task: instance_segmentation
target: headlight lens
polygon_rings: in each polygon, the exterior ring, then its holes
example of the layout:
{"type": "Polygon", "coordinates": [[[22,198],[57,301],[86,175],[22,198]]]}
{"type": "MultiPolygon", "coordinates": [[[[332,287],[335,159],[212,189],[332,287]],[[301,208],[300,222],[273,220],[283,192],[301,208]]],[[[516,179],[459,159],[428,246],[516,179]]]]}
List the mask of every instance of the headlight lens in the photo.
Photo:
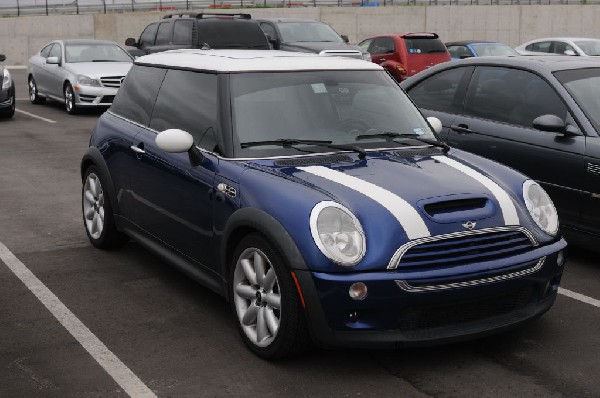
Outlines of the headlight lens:
{"type": "Polygon", "coordinates": [[[321,202],[314,207],[311,213],[310,222],[311,233],[316,244],[325,256],[340,266],[352,266],[356,264],[364,257],[366,249],[365,237],[359,221],[347,208],[335,202],[325,201],[327,202],[321,202]]]}
{"type": "Polygon", "coordinates": [[[5,90],[11,87],[12,83],[11,76],[8,70],[9,69],[4,68],[3,71],[2,89],[5,90]]]}
{"type": "Polygon", "coordinates": [[[543,231],[552,236],[557,234],[559,225],[557,213],[552,201],[548,195],[539,184],[531,180],[527,180],[523,185],[523,196],[527,209],[535,222],[543,231]]]}
{"type": "Polygon", "coordinates": [[[85,75],[77,75],[77,80],[80,85],[92,86],[96,87],[100,87],[101,85],[100,81],[96,79],[91,78],[85,75]]]}

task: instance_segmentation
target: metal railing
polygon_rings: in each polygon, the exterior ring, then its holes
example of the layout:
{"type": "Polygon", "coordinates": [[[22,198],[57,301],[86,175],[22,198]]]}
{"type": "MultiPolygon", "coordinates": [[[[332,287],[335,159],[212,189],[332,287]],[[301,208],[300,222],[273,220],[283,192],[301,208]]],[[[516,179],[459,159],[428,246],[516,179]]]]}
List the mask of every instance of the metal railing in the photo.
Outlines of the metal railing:
{"type": "Polygon", "coordinates": [[[370,7],[393,6],[428,5],[525,5],[548,4],[600,4],[600,0],[157,0],[73,0],[69,1],[59,0],[1,0],[0,5],[0,17],[9,16],[44,15],[69,14],[139,12],[148,11],[172,11],[206,9],[252,8],[311,7],[333,6],[344,7],[370,7]]]}

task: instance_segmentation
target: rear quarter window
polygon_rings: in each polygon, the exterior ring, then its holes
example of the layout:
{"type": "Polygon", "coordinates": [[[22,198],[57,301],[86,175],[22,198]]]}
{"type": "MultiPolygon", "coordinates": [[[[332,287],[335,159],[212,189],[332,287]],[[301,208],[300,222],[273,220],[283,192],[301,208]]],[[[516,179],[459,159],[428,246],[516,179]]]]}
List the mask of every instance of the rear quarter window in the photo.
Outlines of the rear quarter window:
{"type": "Polygon", "coordinates": [[[459,85],[467,68],[462,67],[443,71],[430,77],[419,83],[407,92],[419,108],[442,112],[453,113],[457,113],[461,111],[462,103],[462,98],[457,98],[457,93],[459,85]]]}

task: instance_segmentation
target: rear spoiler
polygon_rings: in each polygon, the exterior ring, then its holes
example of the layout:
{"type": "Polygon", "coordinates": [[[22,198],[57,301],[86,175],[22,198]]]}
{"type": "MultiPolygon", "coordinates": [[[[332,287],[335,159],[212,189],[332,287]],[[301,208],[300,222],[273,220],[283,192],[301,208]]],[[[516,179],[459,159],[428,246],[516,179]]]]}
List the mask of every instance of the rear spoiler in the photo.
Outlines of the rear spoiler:
{"type": "Polygon", "coordinates": [[[420,33],[408,33],[403,35],[402,37],[408,38],[419,39],[438,39],[439,35],[435,33],[429,33],[424,32],[420,33]]]}

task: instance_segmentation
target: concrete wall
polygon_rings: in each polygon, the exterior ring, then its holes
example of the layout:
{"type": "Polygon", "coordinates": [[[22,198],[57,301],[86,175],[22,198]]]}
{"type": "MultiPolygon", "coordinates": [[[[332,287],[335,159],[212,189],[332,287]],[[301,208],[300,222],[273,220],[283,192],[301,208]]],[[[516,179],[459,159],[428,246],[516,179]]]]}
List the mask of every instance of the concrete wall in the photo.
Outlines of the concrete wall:
{"type": "MultiPolygon", "coordinates": [[[[405,6],[383,7],[344,7],[249,9],[243,11],[250,12],[255,17],[293,17],[318,19],[328,23],[341,34],[347,34],[352,42],[357,42],[370,35],[394,32],[425,31],[436,32],[446,41],[462,39],[499,40],[514,46],[534,38],[560,35],[569,36],[600,37],[600,5],[501,5],[481,5],[477,6],[405,6]]],[[[137,37],[148,23],[159,19],[163,13],[153,12],[136,13],[0,18],[0,52],[7,56],[6,65],[25,65],[28,58],[49,41],[56,39],[77,38],[92,38],[114,40],[122,45],[127,37],[137,37]]]]}

